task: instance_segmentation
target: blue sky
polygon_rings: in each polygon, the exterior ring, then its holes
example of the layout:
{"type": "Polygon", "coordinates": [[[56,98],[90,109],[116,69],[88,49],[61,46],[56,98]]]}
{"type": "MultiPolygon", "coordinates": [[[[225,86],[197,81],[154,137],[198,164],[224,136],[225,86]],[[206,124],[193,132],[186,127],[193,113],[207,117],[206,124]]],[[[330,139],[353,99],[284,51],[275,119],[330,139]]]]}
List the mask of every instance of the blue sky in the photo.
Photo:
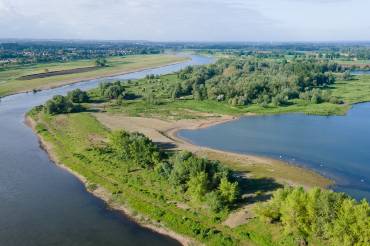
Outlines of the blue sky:
{"type": "Polygon", "coordinates": [[[107,39],[130,40],[172,41],[349,41],[370,40],[370,0],[364,0],[98,0],[0,0],[0,38],[38,38],[107,39]]]}

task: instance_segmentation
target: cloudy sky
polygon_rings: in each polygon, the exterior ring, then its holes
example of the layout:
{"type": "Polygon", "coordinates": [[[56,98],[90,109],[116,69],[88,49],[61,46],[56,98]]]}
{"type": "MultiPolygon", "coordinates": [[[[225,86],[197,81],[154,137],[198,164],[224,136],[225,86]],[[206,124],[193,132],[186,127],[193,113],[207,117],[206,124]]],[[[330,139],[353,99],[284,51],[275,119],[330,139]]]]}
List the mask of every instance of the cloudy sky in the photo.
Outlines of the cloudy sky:
{"type": "Polygon", "coordinates": [[[0,38],[100,39],[170,41],[323,41],[370,40],[370,0],[364,0],[0,0],[0,38]]]}

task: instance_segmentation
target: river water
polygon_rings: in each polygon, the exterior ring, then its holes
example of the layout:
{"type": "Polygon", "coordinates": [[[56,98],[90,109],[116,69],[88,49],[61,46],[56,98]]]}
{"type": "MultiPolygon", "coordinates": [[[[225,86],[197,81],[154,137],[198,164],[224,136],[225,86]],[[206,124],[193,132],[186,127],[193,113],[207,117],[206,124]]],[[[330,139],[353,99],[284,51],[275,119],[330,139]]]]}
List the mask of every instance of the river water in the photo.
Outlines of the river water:
{"type": "Polygon", "coordinates": [[[85,90],[95,87],[102,81],[136,79],[141,78],[148,74],[165,74],[177,71],[186,66],[206,64],[213,62],[211,58],[200,56],[193,56],[191,61],[181,63],[103,79],[91,80],[71,85],[43,91],[36,93],[23,93],[2,98],[0,104],[0,246],[53,246],[62,245],[75,246],[162,245],[180,245],[177,241],[142,227],[120,213],[109,209],[104,202],[96,198],[86,191],[83,184],[71,174],[53,164],[44,151],[40,149],[38,140],[34,133],[24,123],[24,114],[33,107],[41,104],[56,94],[65,94],[71,90],[78,88],[85,90]]]}
{"type": "Polygon", "coordinates": [[[335,180],[334,190],[344,192],[358,199],[367,198],[370,202],[370,103],[356,104],[345,116],[316,116],[301,114],[291,114],[243,117],[238,120],[204,129],[194,130],[183,130],[177,134],[195,144],[232,152],[251,154],[285,160],[289,162],[313,169],[326,176],[335,180]]]}

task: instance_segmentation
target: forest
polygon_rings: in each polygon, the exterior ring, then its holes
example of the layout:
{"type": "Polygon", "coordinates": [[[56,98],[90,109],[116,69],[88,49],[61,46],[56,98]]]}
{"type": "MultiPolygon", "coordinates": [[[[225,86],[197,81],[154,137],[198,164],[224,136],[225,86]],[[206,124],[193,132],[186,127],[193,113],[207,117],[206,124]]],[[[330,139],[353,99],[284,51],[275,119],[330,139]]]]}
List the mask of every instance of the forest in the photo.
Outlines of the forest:
{"type": "Polygon", "coordinates": [[[331,95],[328,90],[321,90],[327,88],[334,84],[337,76],[345,76],[345,68],[335,62],[311,60],[271,60],[251,58],[233,58],[229,59],[221,59],[215,64],[193,68],[189,67],[179,72],[178,76],[182,81],[174,86],[171,93],[174,99],[185,96],[192,95],[195,100],[208,100],[225,101],[232,105],[243,105],[258,104],[265,106],[271,104],[275,106],[279,106],[288,104],[290,100],[300,98],[315,104],[324,102],[328,102],[338,104],[342,103],[339,99],[331,95]]]}

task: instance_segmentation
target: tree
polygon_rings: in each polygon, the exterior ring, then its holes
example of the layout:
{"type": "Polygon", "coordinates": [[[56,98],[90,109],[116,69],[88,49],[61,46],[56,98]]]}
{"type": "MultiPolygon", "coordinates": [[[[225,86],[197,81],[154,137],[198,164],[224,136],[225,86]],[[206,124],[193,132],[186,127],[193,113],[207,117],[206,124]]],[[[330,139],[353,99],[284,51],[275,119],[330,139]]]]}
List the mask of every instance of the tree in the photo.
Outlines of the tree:
{"type": "Polygon", "coordinates": [[[214,191],[207,193],[205,197],[206,202],[209,207],[210,207],[212,211],[219,212],[224,206],[224,204],[221,197],[220,196],[218,192],[214,191]]]}
{"type": "Polygon", "coordinates": [[[238,193],[238,183],[236,182],[232,183],[225,177],[224,176],[221,180],[219,187],[220,196],[227,204],[231,204],[237,199],[238,193]]]}
{"type": "Polygon", "coordinates": [[[124,96],[123,93],[125,92],[125,88],[124,87],[119,80],[115,82],[111,83],[100,83],[99,85],[99,89],[100,95],[109,99],[116,99],[120,96],[124,96]]]}
{"type": "Polygon", "coordinates": [[[144,135],[140,133],[131,133],[124,131],[114,131],[110,136],[110,145],[116,154],[117,158],[124,160],[131,161],[137,166],[145,168],[150,168],[157,164],[161,162],[161,153],[156,145],[148,138],[144,135]]]}
{"type": "Polygon", "coordinates": [[[51,99],[46,102],[44,108],[45,113],[55,115],[53,114],[58,114],[76,112],[82,109],[79,106],[75,105],[66,97],[60,95],[56,95],[51,99]]]}
{"type": "Polygon", "coordinates": [[[96,66],[100,67],[104,67],[107,66],[107,60],[104,58],[97,58],[95,62],[96,66]]]}
{"type": "Polygon", "coordinates": [[[203,197],[207,192],[207,173],[203,172],[201,172],[191,177],[187,184],[188,188],[187,192],[190,194],[191,198],[195,201],[201,201],[203,197]]]}
{"type": "Polygon", "coordinates": [[[76,103],[82,103],[87,102],[89,101],[89,97],[87,93],[86,92],[79,89],[75,89],[75,90],[68,92],[67,97],[71,102],[76,103]]]}
{"type": "Polygon", "coordinates": [[[177,83],[174,87],[172,92],[171,95],[172,99],[174,100],[179,97],[180,97],[182,88],[181,89],[181,84],[177,83]]]}
{"type": "Polygon", "coordinates": [[[104,92],[104,96],[110,99],[116,99],[120,96],[122,96],[123,91],[124,93],[124,88],[122,86],[116,85],[112,85],[107,88],[106,88],[104,92]]]}

